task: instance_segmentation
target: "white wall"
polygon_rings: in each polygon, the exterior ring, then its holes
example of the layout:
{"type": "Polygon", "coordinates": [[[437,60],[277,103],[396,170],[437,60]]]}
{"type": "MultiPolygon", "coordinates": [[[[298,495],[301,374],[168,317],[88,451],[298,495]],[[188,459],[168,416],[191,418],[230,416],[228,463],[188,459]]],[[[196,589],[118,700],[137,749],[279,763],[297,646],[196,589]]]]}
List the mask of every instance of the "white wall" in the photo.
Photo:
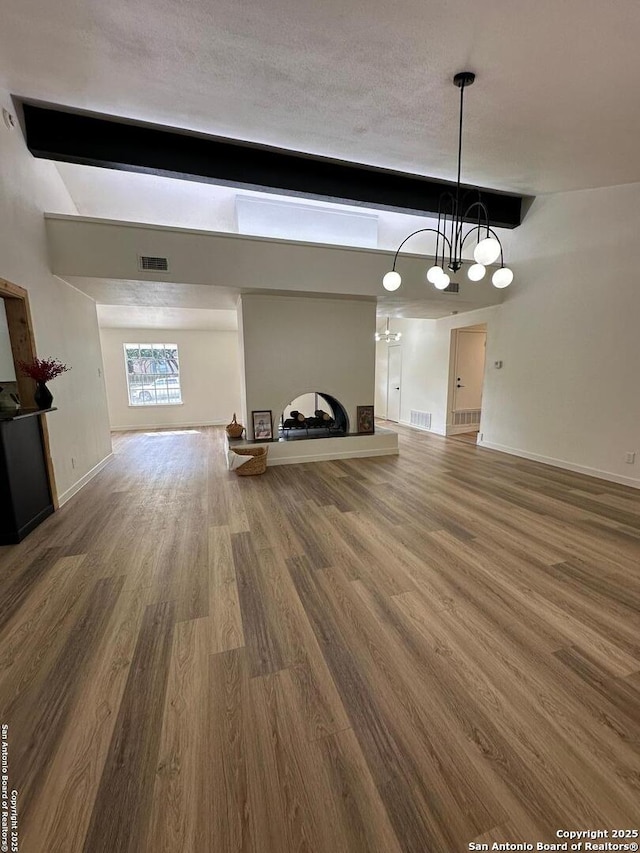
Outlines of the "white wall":
{"type": "MultiPolygon", "coordinates": [[[[58,357],[73,368],[50,385],[58,411],[46,416],[49,428],[51,451],[59,497],[64,501],[88,472],[112,453],[95,306],[92,300],[53,275],[50,269],[43,211],[48,210],[70,215],[77,212],[54,164],[34,159],[27,149],[19,128],[9,131],[2,124],[0,133],[0,277],[28,289],[38,357],[58,357]]],[[[12,111],[10,99],[6,92],[0,92],[0,106],[12,111]]]]}
{"type": "Polygon", "coordinates": [[[516,279],[508,290],[495,327],[489,330],[482,430],[485,443],[495,447],[588,471],[640,486],[640,458],[631,466],[624,462],[625,451],[634,451],[640,456],[639,332],[640,304],[637,252],[637,225],[640,206],[640,184],[560,194],[536,200],[511,250],[516,279]],[[495,358],[504,360],[503,370],[491,369],[495,358]]]}
{"type": "Polygon", "coordinates": [[[286,405],[301,394],[316,391],[334,396],[346,409],[352,431],[356,430],[357,405],[373,405],[375,390],[375,303],[361,300],[276,296],[250,294],[241,296],[242,308],[240,316],[243,330],[246,410],[272,410],[274,434],[281,414],[286,405]]]}
{"type": "Polygon", "coordinates": [[[195,426],[210,424],[229,424],[234,412],[241,418],[240,374],[238,344],[238,333],[229,331],[196,330],[118,329],[101,329],[100,335],[102,343],[110,421],[113,429],[138,429],[142,428],[195,426]],[[145,406],[129,407],[123,348],[123,343],[154,342],[172,342],[178,344],[183,405],[145,406]]]}
{"type": "Polygon", "coordinates": [[[328,404],[323,400],[319,398],[316,405],[316,393],[307,393],[295,398],[290,405],[286,406],[283,412],[283,417],[285,420],[290,417],[290,413],[296,410],[308,417],[314,415],[316,408],[322,409],[324,411],[330,410],[328,404]]]}

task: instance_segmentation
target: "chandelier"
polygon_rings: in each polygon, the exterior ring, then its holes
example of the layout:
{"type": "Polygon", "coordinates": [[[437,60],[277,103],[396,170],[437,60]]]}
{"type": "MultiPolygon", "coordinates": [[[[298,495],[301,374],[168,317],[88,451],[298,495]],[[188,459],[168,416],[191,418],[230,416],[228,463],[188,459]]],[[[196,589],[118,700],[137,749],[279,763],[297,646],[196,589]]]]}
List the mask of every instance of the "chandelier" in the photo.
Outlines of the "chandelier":
{"type": "Polygon", "coordinates": [[[402,336],[402,332],[391,332],[389,326],[389,317],[387,317],[385,330],[381,332],[376,331],[375,336],[375,341],[378,342],[382,341],[388,344],[398,342],[402,336]]]}
{"type": "Polygon", "coordinates": [[[475,73],[465,71],[454,75],[453,84],[460,89],[460,110],[458,144],[458,163],[455,193],[446,191],[439,198],[437,228],[422,228],[410,234],[403,240],[395,254],[392,270],[386,273],[383,279],[383,287],[389,291],[396,291],[402,283],[401,275],[395,270],[399,252],[408,240],[419,233],[432,232],[436,234],[436,246],[433,265],[427,270],[426,279],[439,290],[444,290],[450,285],[450,277],[445,271],[445,263],[449,271],[458,272],[462,266],[462,250],[469,236],[477,239],[473,254],[475,263],[470,266],[467,274],[471,281],[483,280],[488,265],[500,261],[500,267],[492,274],[492,284],[497,288],[506,288],[513,280],[513,272],[505,266],[501,242],[490,224],[488,211],[478,190],[461,190],[461,167],[464,89],[475,81],[475,73]],[[463,235],[464,225],[475,221],[474,225],[463,235]]]}

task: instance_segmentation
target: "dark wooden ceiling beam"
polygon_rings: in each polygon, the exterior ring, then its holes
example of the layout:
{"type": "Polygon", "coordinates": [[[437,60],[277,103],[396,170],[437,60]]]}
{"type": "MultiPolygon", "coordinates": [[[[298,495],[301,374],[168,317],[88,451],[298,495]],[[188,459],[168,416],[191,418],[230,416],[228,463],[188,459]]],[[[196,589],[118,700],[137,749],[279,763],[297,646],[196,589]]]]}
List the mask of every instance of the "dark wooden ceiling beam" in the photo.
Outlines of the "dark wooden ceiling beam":
{"type": "MultiPolygon", "coordinates": [[[[129,171],[148,173],[182,179],[365,206],[371,208],[423,215],[437,215],[439,195],[455,186],[450,182],[248,143],[231,139],[193,134],[159,126],[135,123],[107,116],[76,112],[60,107],[16,100],[21,105],[27,145],[33,155],[40,158],[129,171]]],[[[490,212],[492,226],[514,228],[521,223],[523,196],[481,189],[482,197],[490,212]]]]}

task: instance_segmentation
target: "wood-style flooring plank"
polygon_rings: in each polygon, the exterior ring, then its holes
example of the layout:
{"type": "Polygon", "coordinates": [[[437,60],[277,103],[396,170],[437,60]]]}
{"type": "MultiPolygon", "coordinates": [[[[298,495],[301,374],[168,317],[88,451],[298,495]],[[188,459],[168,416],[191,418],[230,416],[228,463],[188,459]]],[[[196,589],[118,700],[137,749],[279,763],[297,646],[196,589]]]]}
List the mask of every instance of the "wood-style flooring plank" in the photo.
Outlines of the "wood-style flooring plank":
{"type": "Polygon", "coordinates": [[[85,674],[84,685],[78,694],[68,716],[69,723],[64,731],[37,800],[33,805],[34,820],[26,823],[22,842],[24,850],[45,850],[49,853],[78,853],[82,850],[101,776],[125,686],[144,611],[144,596],[142,590],[130,594],[123,590],[114,608],[100,648],[96,651],[96,667],[85,674]]]}
{"type": "Polygon", "coordinates": [[[84,853],[110,853],[116,849],[120,853],[137,853],[144,849],[150,824],[154,779],[156,771],[175,620],[174,603],[163,602],[147,607],[140,630],[124,693],[120,705],[84,845],[84,853]]]}
{"type": "Polygon", "coordinates": [[[45,780],[45,776],[65,727],[71,724],[69,715],[86,671],[101,640],[122,588],[122,578],[98,580],[87,592],[82,608],[68,631],[65,641],[47,672],[7,704],[3,716],[11,730],[11,750],[12,784],[20,793],[20,810],[23,818],[27,818],[33,802],[45,780]]]}
{"type": "Polygon", "coordinates": [[[208,748],[207,716],[205,712],[209,698],[208,684],[203,675],[207,671],[210,642],[207,618],[176,623],[174,632],[167,681],[164,711],[146,849],[155,853],[170,853],[177,850],[205,850],[207,843],[207,826],[205,822],[208,800],[205,780],[201,772],[201,764],[208,748]]]}
{"type": "Polygon", "coordinates": [[[211,653],[217,653],[245,646],[243,624],[237,585],[235,580],[228,583],[221,584],[211,589],[209,608],[210,615],[209,624],[209,645],[211,653]]]}
{"type": "Polygon", "coordinates": [[[251,533],[242,533],[232,534],[232,550],[236,574],[244,637],[247,650],[247,660],[252,676],[277,671],[283,667],[283,655],[278,640],[278,634],[274,621],[274,616],[270,608],[265,582],[251,538],[251,533]]]}
{"type": "MultiPolygon", "coordinates": [[[[246,852],[254,850],[257,838],[254,826],[255,816],[249,809],[249,778],[251,773],[257,775],[263,769],[258,763],[252,769],[248,741],[251,735],[249,688],[249,673],[245,649],[233,649],[210,657],[205,682],[208,695],[204,710],[208,726],[208,746],[211,765],[214,769],[208,789],[208,797],[202,817],[206,841],[203,849],[246,852]]],[[[271,785],[272,780],[267,774],[261,781],[263,803],[278,795],[271,785]]],[[[282,838],[276,810],[273,831],[279,842],[282,838]]],[[[286,850],[285,845],[272,848],[286,850]]]]}

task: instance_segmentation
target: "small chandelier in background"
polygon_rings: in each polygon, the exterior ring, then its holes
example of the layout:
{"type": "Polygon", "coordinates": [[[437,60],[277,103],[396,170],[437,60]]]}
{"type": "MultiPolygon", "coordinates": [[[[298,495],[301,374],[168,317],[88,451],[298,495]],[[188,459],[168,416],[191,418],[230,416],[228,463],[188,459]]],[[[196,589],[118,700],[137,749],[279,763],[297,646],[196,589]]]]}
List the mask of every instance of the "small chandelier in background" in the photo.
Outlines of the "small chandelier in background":
{"type": "Polygon", "coordinates": [[[376,331],[375,336],[375,341],[378,342],[382,341],[388,343],[394,343],[399,341],[402,335],[402,332],[391,332],[389,326],[389,317],[387,317],[385,330],[381,332],[376,331]]]}
{"type": "Polygon", "coordinates": [[[409,239],[419,233],[432,232],[436,233],[436,247],[433,264],[426,273],[427,280],[440,290],[444,290],[450,285],[450,277],[444,270],[445,262],[449,271],[458,272],[462,266],[462,251],[465,243],[470,236],[475,235],[477,242],[473,253],[475,262],[468,268],[468,276],[471,281],[480,281],[485,275],[487,266],[500,259],[500,267],[493,273],[492,282],[496,288],[506,288],[513,281],[513,272],[505,266],[501,242],[490,224],[488,211],[478,190],[466,190],[461,199],[461,166],[464,89],[475,81],[475,75],[471,72],[462,72],[454,75],[453,82],[460,90],[460,110],[458,144],[458,165],[455,195],[448,191],[439,196],[438,227],[420,229],[410,234],[403,240],[395,254],[392,270],[383,277],[383,285],[387,291],[396,291],[403,281],[396,269],[396,263],[401,249],[409,239]],[[477,221],[463,237],[462,231],[465,221],[477,221]],[[467,205],[469,193],[477,194],[477,198],[467,205]]]}

